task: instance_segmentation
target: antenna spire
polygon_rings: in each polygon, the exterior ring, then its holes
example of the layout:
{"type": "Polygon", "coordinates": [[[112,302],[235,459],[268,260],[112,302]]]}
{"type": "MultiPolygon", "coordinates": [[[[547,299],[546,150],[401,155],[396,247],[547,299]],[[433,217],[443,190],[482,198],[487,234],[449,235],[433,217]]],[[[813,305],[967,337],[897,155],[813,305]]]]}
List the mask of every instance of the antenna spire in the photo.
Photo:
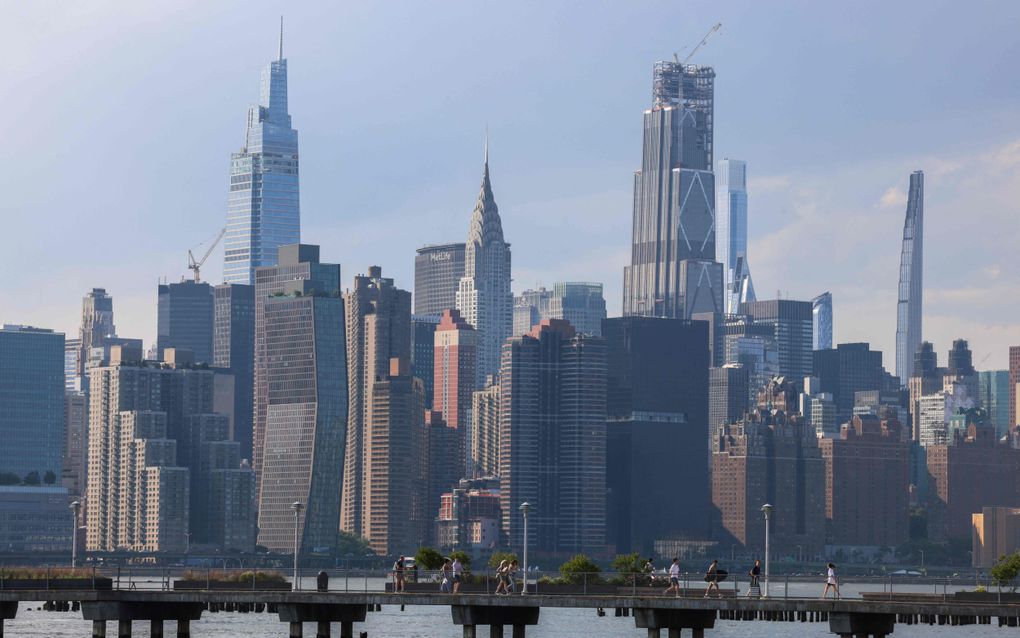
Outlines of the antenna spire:
{"type": "Polygon", "coordinates": [[[489,149],[488,151],[489,141],[488,128],[486,124],[485,131],[484,154],[484,163],[487,168],[489,156],[489,149]]]}
{"type": "Polygon", "coordinates": [[[283,17],[281,14],[280,21],[280,26],[279,49],[278,58],[281,62],[283,59],[283,17]]]}

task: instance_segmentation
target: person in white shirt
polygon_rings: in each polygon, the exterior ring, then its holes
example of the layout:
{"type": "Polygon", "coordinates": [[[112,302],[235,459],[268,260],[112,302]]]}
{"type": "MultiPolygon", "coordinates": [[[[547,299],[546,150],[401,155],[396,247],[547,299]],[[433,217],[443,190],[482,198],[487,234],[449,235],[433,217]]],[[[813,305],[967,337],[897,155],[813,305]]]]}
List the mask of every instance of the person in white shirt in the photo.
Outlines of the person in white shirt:
{"type": "Polygon", "coordinates": [[[458,557],[454,557],[452,565],[453,584],[452,591],[455,594],[459,593],[459,590],[463,574],[463,566],[458,557]]]}
{"type": "Polygon", "coordinates": [[[839,593],[838,582],[835,570],[835,565],[830,562],[827,566],[827,577],[822,599],[826,598],[829,591],[832,590],[835,599],[839,599],[840,595],[839,593]]]}
{"type": "Polygon", "coordinates": [[[670,586],[664,591],[664,594],[669,594],[670,592],[674,592],[676,596],[679,596],[679,588],[680,566],[678,557],[674,557],[671,565],[669,571],[670,586]]]}

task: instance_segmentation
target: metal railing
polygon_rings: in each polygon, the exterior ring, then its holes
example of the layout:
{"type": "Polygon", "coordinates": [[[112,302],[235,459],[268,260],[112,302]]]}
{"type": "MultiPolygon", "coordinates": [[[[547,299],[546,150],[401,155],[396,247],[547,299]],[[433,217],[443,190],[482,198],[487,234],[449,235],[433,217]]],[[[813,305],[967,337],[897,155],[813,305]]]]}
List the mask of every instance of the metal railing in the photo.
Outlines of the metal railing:
{"type": "MultiPolygon", "coordinates": [[[[73,572],[59,568],[23,568],[0,566],[0,590],[58,590],[169,591],[178,590],[275,591],[288,590],[360,593],[394,592],[397,588],[397,574],[392,570],[366,569],[326,569],[326,582],[317,582],[321,571],[317,569],[300,570],[296,588],[291,574],[275,570],[231,569],[131,566],[78,568],[73,572]]],[[[703,573],[682,572],[680,576],[678,591],[668,591],[670,578],[666,573],[587,572],[564,575],[558,572],[528,571],[526,593],[544,595],[571,595],[661,597],[665,595],[681,597],[757,597],[758,592],[751,589],[750,576],[729,574],[710,591],[703,573]]],[[[988,578],[940,578],[890,575],[883,577],[851,577],[838,582],[842,599],[906,600],[912,597],[949,602],[960,592],[994,594],[997,602],[1020,600],[1020,594],[1013,594],[1017,584],[1000,585],[988,578]]],[[[466,569],[457,587],[459,593],[495,595],[523,593],[524,573],[520,571],[508,578],[498,576],[493,569],[484,567],[476,570],[466,569]]],[[[759,578],[760,595],[772,598],[804,599],[821,598],[825,583],[825,576],[773,576],[767,586],[764,576],[759,578]]],[[[403,591],[410,593],[452,593],[454,586],[449,571],[408,569],[403,572],[403,591]]]]}

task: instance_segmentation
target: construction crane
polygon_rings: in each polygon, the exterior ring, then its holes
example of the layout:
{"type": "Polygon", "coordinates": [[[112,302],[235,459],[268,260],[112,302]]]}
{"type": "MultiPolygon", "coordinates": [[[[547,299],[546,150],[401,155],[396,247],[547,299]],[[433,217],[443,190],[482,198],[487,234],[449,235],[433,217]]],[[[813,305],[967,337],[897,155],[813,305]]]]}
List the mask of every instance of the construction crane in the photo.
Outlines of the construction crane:
{"type": "MultiPolygon", "coordinates": [[[[686,57],[681,64],[687,64],[700,48],[701,48],[706,44],[710,36],[716,32],[721,28],[722,24],[721,22],[714,24],[701,40],[686,57]]],[[[673,54],[675,64],[680,64],[679,55],[686,47],[680,51],[673,54]]]]}
{"type": "Polygon", "coordinates": [[[223,227],[218,233],[205,253],[200,259],[196,260],[191,249],[188,250],[188,268],[192,270],[194,274],[193,279],[194,283],[200,283],[200,269],[224,235],[227,227],[223,227]]]}

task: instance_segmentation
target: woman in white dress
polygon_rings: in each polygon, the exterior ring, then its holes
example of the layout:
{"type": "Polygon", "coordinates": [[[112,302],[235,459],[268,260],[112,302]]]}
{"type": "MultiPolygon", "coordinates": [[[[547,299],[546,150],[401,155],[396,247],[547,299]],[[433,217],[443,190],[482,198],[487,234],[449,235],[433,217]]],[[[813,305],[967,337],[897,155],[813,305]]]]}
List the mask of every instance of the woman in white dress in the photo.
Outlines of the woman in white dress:
{"type": "Polygon", "coordinates": [[[827,578],[822,598],[825,599],[831,588],[835,599],[839,599],[840,595],[839,594],[838,582],[835,571],[835,565],[830,562],[827,566],[827,578]]]}

